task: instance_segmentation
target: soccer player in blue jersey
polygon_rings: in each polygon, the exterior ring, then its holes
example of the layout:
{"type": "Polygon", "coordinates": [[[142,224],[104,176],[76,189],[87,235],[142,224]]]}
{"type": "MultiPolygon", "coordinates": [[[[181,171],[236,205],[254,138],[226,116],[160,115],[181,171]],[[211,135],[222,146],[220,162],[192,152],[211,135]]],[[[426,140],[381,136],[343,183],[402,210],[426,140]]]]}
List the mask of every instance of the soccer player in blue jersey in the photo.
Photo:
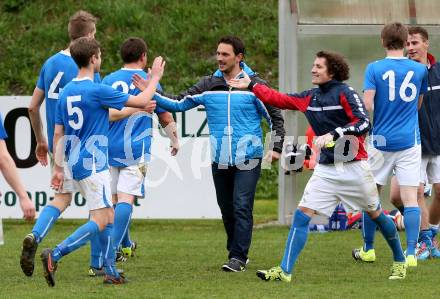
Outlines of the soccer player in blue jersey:
{"type": "Polygon", "coordinates": [[[19,199],[20,206],[23,212],[25,220],[30,220],[34,219],[35,215],[35,208],[27,193],[19,176],[14,161],[8,152],[5,140],[7,138],[7,134],[3,125],[3,121],[0,113],[0,171],[3,175],[7,182],[17,194],[19,199]]]}
{"type": "MultiPolygon", "coordinates": [[[[422,152],[422,158],[420,180],[421,184],[418,194],[418,201],[421,212],[421,223],[419,237],[419,241],[416,252],[416,256],[418,260],[424,260],[430,258],[440,258],[440,254],[435,237],[438,232],[438,224],[440,220],[440,213],[438,208],[440,205],[440,144],[438,141],[440,134],[440,90],[438,87],[440,83],[440,63],[436,61],[435,57],[428,52],[429,46],[429,35],[425,28],[418,26],[412,26],[408,28],[409,34],[406,48],[409,59],[419,62],[427,66],[428,70],[428,91],[424,96],[423,103],[419,111],[419,122],[422,152]],[[425,201],[425,196],[430,196],[432,189],[435,190],[431,207],[428,209],[427,205],[425,201]]],[[[400,198],[400,194],[397,179],[393,178],[390,189],[390,194],[391,202],[403,212],[403,206],[400,198]]]]}
{"type": "MultiPolygon", "coordinates": [[[[173,127],[174,121],[172,114],[158,107],[152,106],[150,111],[133,108],[126,108],[122,110],[110,109],[109,154],[110,173],[112,178],[111,189],[115,211],[115,218],[113,236],[115,249],[117,249],[117,261],[125,261],[126,257],[133,256],[137,244],[129,239],[129,227],[135,198],[145,198],[144,182],[146,173],[146,164],[150,159],[152,120],[150,113],[154,111],[158,116],[159,122],[165,129],[172,142],[172,156],[178,153],[178,142],[175,130],[166,130],[173,127]]],[[[144,40],[133,37],[128,39],[121,45],[120,54],[124,64],[123,68],[110,74],[103,79],[102,83],[109,85],[118,90],[133,95],[138,95],[141,91],[132,84],[132,75],[137,74],[146,79],[148,74],[144,71],[147,64],[147,46],[144,40]]],[[[160,84],[156,87],[161,90],[160,84]]]]}
{"type": "Polygon", "coordinates": [[[79,68],[78,76],[65,86],[61,94],[57,107],[54,137],[54,146],[55,167],[50,186],[57,190],[62,189],[64,182],[64,168],[69,168],[73,178],[83,196],[87,199],[90,212],[90,220],[53,249],[44,249],[41,254],[45,278],[49,286],[55,286],[55,272],[57,268],[57,262],[64,256],[81,247],[94,236],[99,235],[103,255],[105,274],[104,283],[115,284],[123,284],[126,280],[115,270],[115,252],[113,248],[112,232],[114,216],[110,194],[110,177],[107,158],[109,122],[109,108],[122,109],[124,106],[142,108],[148,104],[154,94],[157,85],[163,73],[164,63],[160,56],[153,61],[151,83],[145,91],[135,96],[120,92],[106,85],[92,82],[94,73],[99,71],[101,63],[101,56],[99,43],[91,38],[83,37],[74,41],[71,46],[71,54],[79,68]],[[64,160],[65,154],[67,162],[63,168],[64,160]]]}
{"type": "MultiPolygon", "coordinates": [[[[420,209],[417,202],[417,191],[420,179],[421,154],[420,137],[418,122],[418,110],[422,103],[423,95],[427,90],[427,69],[425,65],[411,60],[404,56],[404,50],[408,36],[408,29],[400,23],[390,23],[383,28],[381,34],[382,43],[385,49],[387,57],[369,64],[365,70],[364,93],[364,99],[366,107],[369,111],[374,111],[374,123],[370,138],[372,146],[370,147],[369,160],[379,191],[386,183],[394,169],[400,188],[401,197],[404,207],[404,218],[407,240],[406,260],[407,266],[414,267],[418,265],[415,253],[420,224],[420,209]]],[[[363,229],[364,247],[357,249],[352,252],[354,259],[369,262],[375,261],[375,254],[373,243],[376,225],[365,212],[363,218],[363,229]]]]}
{"type": "MultiPolygon", "coordinates": [[[[78,72],[78,68],[70,54],[70,44],[69,47],[57,53],[49,58],[44,64],[41,70],[37,84],[34,90],[31,103],[29,107],[29,113],[34,133],[37,141],[36,156],[40,163],[45,167],[48,163],[48,152],[51,159],[51,168],[53,168],[52,153],[53,147],[52,143],[55,124],[55,115],[56,105],[59,99],[59,95],[65,85],[75,78],[78,72]],[[40,112],[40,107],[45,99],[46,105],[47,140],[44,135],[40,112]]],[[[70,174],[66,172],[64,188],[56,192],[53,199],[41,212],[31,232],[24,238],[20,261],[21,267],[26,276],[32,276],[34,267],[34,260],[38,245],[44,239],[64,210],[70,205],[72,197],[72,193],[78,191],[73,182],[70,174]]],[[[71,43],[79,37],[94,37],[96,30],[96,18],[88,12],[83,11],[79,11],[70,18],[68,26],[69,39],[71,43]]],[[[91,260],[91,269],[99,272],[100,264],[99,252],[100,254],[99,240],[92,241],[92,248],[96,247],[97,257],[91,260]]],[[[96,73],[94,79],[98,82],[100,81],[99,74],[96,73]]],[[[104,275],[102,269],[100,274],[104,275]]]]}

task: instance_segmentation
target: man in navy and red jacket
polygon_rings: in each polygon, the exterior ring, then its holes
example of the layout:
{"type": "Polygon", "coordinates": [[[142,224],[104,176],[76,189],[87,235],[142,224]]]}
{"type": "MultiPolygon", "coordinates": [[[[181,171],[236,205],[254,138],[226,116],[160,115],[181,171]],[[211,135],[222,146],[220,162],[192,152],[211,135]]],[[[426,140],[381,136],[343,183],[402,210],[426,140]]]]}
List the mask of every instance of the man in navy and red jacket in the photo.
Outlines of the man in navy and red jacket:
{"type": "Polygon", "coordinates": [[[235,88],[248,88],[263,102],[282,109],[298,110],[304,113],[317,137],[314,143],[321,151],[318,163],[311,178],[308,182],[301,201],[294,215],[293,222],[287,241],[283,258],[281,264],[268,270],[257,270],[257,276],[264,280],[279,280],[287,282],[291,281],[291,274],[296,260],[307,241],[309,223],[314,214],[319,213],[330,217],[336,206],[342,202],[348,210],[365,210],[379,227],[393,252],[394,262],[391,273],[390,279],[400,279],[405,277],[406,271],[405,259],[396,228],[392,220],[385,215],[381,209],[376,185],[367,161],[367,154],[364,147],[364,138],[370,127],[370,122],[363,102],[355,91],[342,81],[349,79],[349,68],[347,62],[340,54],[323,51],[319,51],[316,56],[312,69],[312,83],[319,87],[296,94],[283,94],[268,87],[253,81],[248,77],[230,80],[229,85],[235,88]]]}

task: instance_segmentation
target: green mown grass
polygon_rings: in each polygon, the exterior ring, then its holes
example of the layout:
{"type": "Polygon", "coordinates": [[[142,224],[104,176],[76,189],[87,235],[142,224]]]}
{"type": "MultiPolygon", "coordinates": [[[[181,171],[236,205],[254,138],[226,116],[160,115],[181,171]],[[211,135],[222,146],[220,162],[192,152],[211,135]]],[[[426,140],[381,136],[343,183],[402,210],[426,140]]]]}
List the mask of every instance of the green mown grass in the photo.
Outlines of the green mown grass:
{"type": "MultiPolygon", "coordinates": [[[[440,261],[434,260],[419,263],[418,268],[409,270],[407,279],[403,281],[389,281],[388,278],[391,255],[379,233],[376,242],[377,262],[373,264],[365,264],[355,263],[351,257],[351,249],[361,244],[360,231],[322,233],[311,233],[304,251],[298,261],[292,283],[288,284],[279,282],[264,282],[255,277],[255,270],[276,265],[283,253],[288,228],[284,226],[276,226],[254,229],[253,242],[250,254],[251,262],[246,273],[225,273],[220,270],[220,265],[226,260],[225,237],[221,220],[153,220],[133,221],[132,237],[139,242],[138,255],[122,265],[131,282],[125,286],[104,286],[100,278],[91,278],[87,277],[88,255],[88,248],[83,248],[62,260],[57,271],[57,280],[55,288],[50,288],[45,284],[39,260],[32,278],[25,277],[22,273],[19,264],[20,247],[22,238],[31,228],[30,224],[9,220],[4,222],[6,245],[0,247],[0,255],[2,263],[0,282],[0,298],[270,298],[417,298],[439,298],[438,277],[440,261]]],[[[83,221],[61,220],[38,249],[56,245],[83,221]]],[[[256,201],[255,217],[260,223],[276,218],[276,201],[256,201]]]]}
{"type": "MultiPolygon", "coordinates": [[[[28,95],[32,94],[41,66],[47,58],[67,46],[68,42],[67,27],[69,17],[79,9],[87,10],[99,18],[96,37],[102,45],[103,61],[101,75],[103,76],[121,67],[119,48],[122,42],[130,36],[138,36],[145,39],[149,47],[148,54],[151,61],[154,56],[163,55],[167,62],[165,75],[161,82],[166,91],[176,93],[181,91],[196,83],[200,77],[213,73],[217,68],[215,58],[217,42],[221,36],[232,34],[239,36],[245,41],[247,51],[246,63],[271,84],[276,87],[278,83],[278,0],[237,1],[233,0],[212,1],[208,0],[132,0],[128,1],[112,0],[81,1],[69,0],[2,0],[0,6],[0,95],[28,95]]],[[[257,198],[277,198],[277,174],[278,167],[274,166],[271,170],[264,170],[257,191],[257,198]]]]}

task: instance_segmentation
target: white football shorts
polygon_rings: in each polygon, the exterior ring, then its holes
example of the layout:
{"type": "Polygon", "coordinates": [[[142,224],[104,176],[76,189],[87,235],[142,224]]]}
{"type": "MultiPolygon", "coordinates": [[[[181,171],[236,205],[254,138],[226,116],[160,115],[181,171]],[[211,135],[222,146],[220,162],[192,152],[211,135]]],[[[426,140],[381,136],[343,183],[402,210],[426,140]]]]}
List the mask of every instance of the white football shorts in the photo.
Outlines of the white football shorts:
{"type": "Polygon", "coordinates": [[[420,182],[422,183],[426,183],[435,184],[440,183],[440,156],[438,155],[423,155],[422,158],[421,163],[420,182]]]}
{"type": "Polygon", "coordinates": [[[298,206],[309,208],[320,214],[330,217],[338,204],[341,202],[348,211],[376,211],[380,206],[379,197],[377,187],[372,173],[369,168],[367,161],[352,161],[354,162],[342,163],[339,166],[318,164],[315,169],[314,173],[306,185],[303,196],[298,206]]]}
{"type": "Polygon", "coordinates": [[[110,167],[111,181],[111,194],[123,193],[133,195],[139,198],[145,198],[145,189],[144,185],[147,167],[144,163],[139,163],[141,164],[132,165],[125,167],[110,167]]]}
{"type": "Polygon", "coordinates": [[[368,160],[375,179],[376,183],[383,186],[387,184],[388,179],[392,174],[394,170],[397,179],[400,185],[407,186],[419,186],[420,182],[421,154],[421,148],[420,144],[415,146],[401,151],[392,152],[382,151],[370,146],[368,149],[368,160]]]}
{"type": "Polygon", "coordinates": [[[98,173],[95,173],[88,177],[78,181],[78,186],[83,197],[86,198],[89,208],[89,210],[95,210],[103,208],[109,208],[113,207],[111,196],[110,179],[110,175],[109,170],[105,170],[98,173]]]}

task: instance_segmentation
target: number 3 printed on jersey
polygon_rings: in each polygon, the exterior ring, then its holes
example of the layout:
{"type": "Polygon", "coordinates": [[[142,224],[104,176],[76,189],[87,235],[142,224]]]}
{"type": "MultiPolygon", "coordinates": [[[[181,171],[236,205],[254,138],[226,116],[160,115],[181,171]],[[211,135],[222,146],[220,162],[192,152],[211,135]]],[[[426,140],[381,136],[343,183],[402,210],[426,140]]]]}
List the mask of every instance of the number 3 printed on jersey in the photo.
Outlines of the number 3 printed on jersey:
{"type": "MultiPolygon", "coordinates": [[[[399,89],[399,95],[402,100],[406,102],[410,102],[414,100],[416,98],[417,92],[417,88],[414,83],[411,83],[410,81],[414,74],[414,71],[409,71],[406,75],[399,89]],[[406,92],[409,88],[411,92],[409,96],[408,96],[406,92]]],[[[396,97],[395,76],[395,72],[392,70],[390,70],[383,74],[382,79],[385,80],[389,79],[389,99],[390,101],[394,101],[396,97]]]]}
{"type": "Polygon", "coordinates": [[[72,116],[76,115],[77,119],[77,123],[73,120],[69,120],[68,123],[74,130],[78,130],[82,127],[84,119],[82,111],[79,107],[74,107],[73,104],[75,102],[79,102],[81,101],[81,97],[82,96],[79,95],[75,96],[68,96],[67,99],[67,106],[68,116],[72,116]]]}

